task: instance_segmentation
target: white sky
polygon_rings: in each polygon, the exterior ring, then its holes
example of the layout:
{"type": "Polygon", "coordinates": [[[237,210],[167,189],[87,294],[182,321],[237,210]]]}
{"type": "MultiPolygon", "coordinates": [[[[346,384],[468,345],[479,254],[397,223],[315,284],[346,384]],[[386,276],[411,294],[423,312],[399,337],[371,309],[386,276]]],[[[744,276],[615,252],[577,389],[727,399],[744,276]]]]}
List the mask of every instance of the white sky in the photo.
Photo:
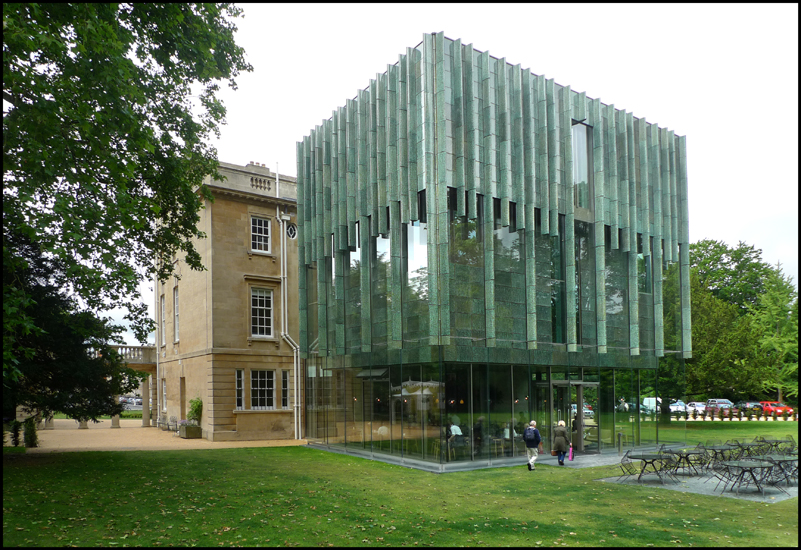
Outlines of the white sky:
{"type": "MultiPolygon", "coordinates": [[[[775,265],[778,261],[798,285],[798,4],[586,5],[455,4],[443,5],[356,5],[246,4],[236,38],[255,70],[239,77],[237,92],[224,87],[220,95],[229,111],[219,140],[215,141],[220,161],[244,165],[251,161],[263,163],[282,174],[296,176],[295,144],[313,129],[403,54],[422,40],[423,33],[438,32],[540,74],[574,90],[687,136],[690,224],[690,240],[715,239],[735,247],[740,240],[761,249],[763,259],[775,265]]],[[[145,296],[152,310],[152,292],[145,296]]]]}

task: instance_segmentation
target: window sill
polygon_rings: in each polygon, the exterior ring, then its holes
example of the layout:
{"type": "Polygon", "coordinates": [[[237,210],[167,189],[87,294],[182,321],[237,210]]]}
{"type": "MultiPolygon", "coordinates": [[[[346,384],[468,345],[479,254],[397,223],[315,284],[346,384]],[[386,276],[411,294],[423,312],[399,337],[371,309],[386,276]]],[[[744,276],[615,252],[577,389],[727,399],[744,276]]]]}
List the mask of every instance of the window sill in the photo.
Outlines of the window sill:
{"type": "Polygon", "coordinates": [[[252,336],[247,338],[249,346],[254,342],[278,343],[280,338],[271,336],[270,337],[264,336],[252,336]]]}
{"type": "Polygon", "coordinates": [[[248,250],[248,255],[251,256],[255,255],[259,256],[274,257],[275,255],[270,251],[248,250]]]}
{"type": "Polygon", "coordinates": [[[256,414],[263,413],[267,414],[282,413],[287,413],[292,411],[289,409],[268,409],[264,410],[258,409],[259,410],[247,409],[234,409],[233,412],[235,414],[256,414]]]}

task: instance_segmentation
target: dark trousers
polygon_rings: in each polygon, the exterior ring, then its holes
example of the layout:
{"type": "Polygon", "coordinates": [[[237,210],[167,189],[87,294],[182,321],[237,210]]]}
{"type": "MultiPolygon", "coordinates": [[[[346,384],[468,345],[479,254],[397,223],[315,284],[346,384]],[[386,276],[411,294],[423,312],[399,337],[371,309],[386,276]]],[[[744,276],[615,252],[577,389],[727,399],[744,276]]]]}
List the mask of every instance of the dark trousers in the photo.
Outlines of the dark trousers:
{"type": "Polygon", "coordinates": [[[564,462],[565,457],[567,453],[562,451],[557,451],[558,455],[557,455],[559,463],[560,462],[564,462]]]}

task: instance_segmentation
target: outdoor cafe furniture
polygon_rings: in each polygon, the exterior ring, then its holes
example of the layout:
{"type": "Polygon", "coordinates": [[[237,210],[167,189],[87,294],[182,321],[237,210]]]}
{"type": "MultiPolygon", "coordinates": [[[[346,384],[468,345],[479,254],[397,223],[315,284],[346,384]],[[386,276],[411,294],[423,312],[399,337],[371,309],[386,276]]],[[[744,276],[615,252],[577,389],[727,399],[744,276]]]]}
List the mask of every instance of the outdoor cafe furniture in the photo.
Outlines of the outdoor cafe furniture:
{"type": "Polygon", "coordinates": [[[693,448],[668,448],[663,451],[675,455],[676,459],[674,467],[674,472],[681,468],[686,468],[697,476],[699,473],[696,466],[703,466],[704,460],[706,453],[705,449],[697,447],[693,448]]]}
{"type": "Polygon", "coordinates": [[[630,460],[638,460],[642,461],[638,482],[641,480],[642,476],[648,473],[655,473],[663,484],[664,483],[663,474],[672,479],[671,471],[675,468],[676,459],[671,453],[663,452],[655,452],[635,452],[627,454],[630,460]],[[647,470],[650,466],[650,472],[647,470]]]}
{"type": "Polygon", "coordinates": [[[704,447],[710,455],[710,463],[713,464],[725,460],[733,460],[739,458],[741,450],[739,446],[727,443],[726,444],[714,445],[707,445],[704,447]]]}
{"type": "Polygon", "coordinates": [[[784,439],[771,439],[763,438],[762,440],[766,447],[766,454],[775,454],[780,452],[780,447],[788,442],[784,439]]]}
{"type": "Polygon", "coordinates": [[[786,454],[794,452],[797,452],[797,445],[792,435],[788,434],[785,438],[783,443],[779,444],[779,451],[786,454]]]}
{"type": "Polygon", "coordinates": [[[737,443],[741,450],[741,458],[751,456],[762,454],[762,450],[765,444],[761,441],[743,442],[742,441],[737,443]]]}
{"type": "Polygon", "coordinates": [[[773,463],[765,461],[751,460],[737,460],[733,461],[724,461],[720,464],[730,472],[731,490],[737,489],[736,493],[739,494],[739,490],[743,485],[748,486],[752,483],[758,488],[764,497],[764,486],[771,469],[775,467],[773,463]]]}
{"type": "Polygon", "coordinates": [[[778,482],[784,481],[789,487],[791,479],[797,479],[798,455],[770,454],[767,455],[760,455],[747,458],[749,460],[757,460],[774,463],[776,467],[771,473],[771,477],[778,482]]]}
{"type": "Polygon", "coordinates": [[[620,467],[623,473],[618,479],[618,481],[625,478],[638,475],[639,470],[634,464],[631,460],[629,455],[633,451],[629,448],[621,459],[620,467]]]}

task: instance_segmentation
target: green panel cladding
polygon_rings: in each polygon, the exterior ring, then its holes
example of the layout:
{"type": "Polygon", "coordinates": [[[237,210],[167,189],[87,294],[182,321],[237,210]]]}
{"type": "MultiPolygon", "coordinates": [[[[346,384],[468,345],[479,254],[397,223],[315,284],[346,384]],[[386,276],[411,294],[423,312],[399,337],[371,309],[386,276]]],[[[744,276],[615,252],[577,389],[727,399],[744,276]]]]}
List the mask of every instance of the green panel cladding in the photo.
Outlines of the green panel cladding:
{"type": "Polygon", "coordinates": [[[483,233],[483,346],[495,347],[498,326],[511,327],[511,320],[496,318],[496,254],[493,233],[498,227],[520,232],[523,240],[520,253],[526,275],[518,299],[525,304],[525,348],[538,349],[551,338],[542,332],[551,322],[544,306],[548,273],[542,273],[535,227],[548,237],[559,237],[560,218],[564,218],[565,343],[567,352],[581,351],[585,320],[578,322],[575,223],[591,223],[594,302],[595,352],[607,353],[607,307],[615,308],[615,331],[619,330],[620,309],[628,309],[628,354],[635,357],[641,353],[641,334],[653,334],[652,353],[658,357],[672,350],[691,357],[686,138],[544,77],[438,33],[424,35],[422,43],[404,54],[297,144],[301,332],[299,341],[304,354],[313,347],[322,355],[344,355],[349,331],[360,331],[361,351],[373,352],[370,283],[371,238],[389,238],[386,341],[389,349],[403,349],[404,224],[427,223],[428,345],[450,345],[456,304],[452,302],[458,278],[450,260],[453,216],[467,220],[483,233]],[[590,126],[588,160],[592,190],[589,209],[575,207],[573,165],[577,152],[573,150],[571,127],[578,122],[590,126]],[[679,271],[680,349],[665,350],[663,276],[675,266],[679,271]],[[351,252],[360,251],[361,326],[344,327],[344,278],[351,252]],[[641,307],[638,289],[638,252],[650,259],[653,291],[641,307]],[[317,315],[309,315],[308,291],[316,284],[317,315]],[[316,342],[311,342],[308,321],[317,318],[316,342]],[[611,252],[627,257],[606,265],[611,252]],[[425,213],[418,202],[425,196],[425,213]],[[334,263],[332,274],[325,261],[334,263]]]}

